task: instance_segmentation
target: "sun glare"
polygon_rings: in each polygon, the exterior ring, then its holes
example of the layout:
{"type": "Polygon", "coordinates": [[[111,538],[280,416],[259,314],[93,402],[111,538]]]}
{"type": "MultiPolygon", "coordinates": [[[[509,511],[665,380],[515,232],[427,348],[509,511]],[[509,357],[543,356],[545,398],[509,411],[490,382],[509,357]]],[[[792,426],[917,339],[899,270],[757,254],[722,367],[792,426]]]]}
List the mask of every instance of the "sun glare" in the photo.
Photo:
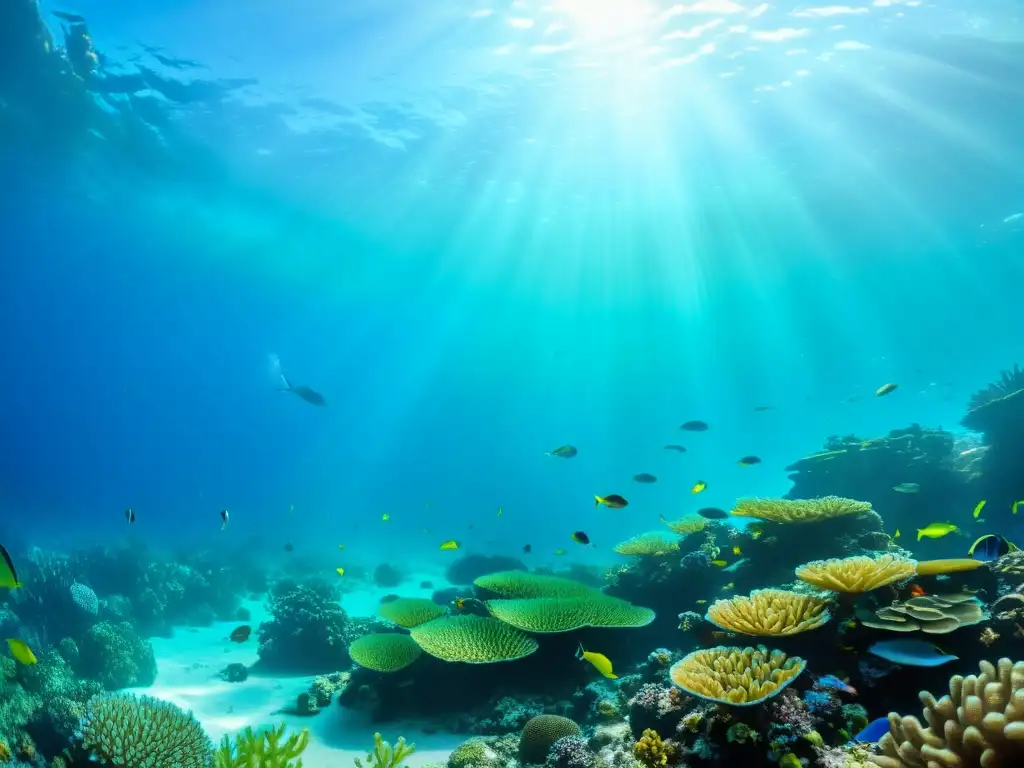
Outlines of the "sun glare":
{"type": "Polygon", "coordinates": [[[573,27],[576,34],[588,42],[608,40],[633,34],[641,30],[651,22],[654,14],[654,9],[648,0],[554,0],[551,7],[557,12],[564,15],[573,27]]]}

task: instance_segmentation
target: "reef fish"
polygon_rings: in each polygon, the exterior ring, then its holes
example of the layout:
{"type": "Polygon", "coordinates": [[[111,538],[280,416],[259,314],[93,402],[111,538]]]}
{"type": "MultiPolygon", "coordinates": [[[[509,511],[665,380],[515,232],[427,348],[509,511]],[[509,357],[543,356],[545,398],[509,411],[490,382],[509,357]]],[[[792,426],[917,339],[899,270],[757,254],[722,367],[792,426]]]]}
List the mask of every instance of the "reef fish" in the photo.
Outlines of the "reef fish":
{"type": "Polygon", "coordinates": [[[305,385],[293,385],[283,373],[279,373],[283,386],[279,388],[279,391],[286,391],[294,394],[304,401],[316,406],[326,406],[325,398],[318,392],[305,385]]]}
{"type": "Polygon", "coordinates": [[[8,639],[7,642],[12,655],[16,661],[23,665],[29,666],[37,664],[38,660],[28,645],[19,639],[8,639]]]}
{"type": "Polygon", "coordinates": [[[628,501],[622,496],[615,494],[611,494],[603,497],[595,495],[595,507],[601,505],[611,508],[622,508],[628,506],[628,501]]]}
{"type": "Polygon", "coordinates": [[[587,533],[583,531],[575,531],[571,536],[572,540],[576,542],[581,544],[586,545],[590,544],[590,539],[587,533]]]}
{"type": "Polygon", "coordinates": [[[836,676],[830,674],[821,676],[817,681],[818,685],[834,689],[855,696],[857,695],[857,690],[836,676]]]}
{"type": "Polygon", "coordinates": [[[1019,505],[1024,502],[1023,502],[1019,500],[1012,503],[1011,508],[1011,513],[1015,515],[1017,514],[1019,505]]]}
{"type": "Polygon", "coordinates": [[[762,462],[761,458],[755,455],[748,455],[740,459],[737,463],[741,466],[752,466],[758,464],[762,462]]]}
{"type": "Polygon", "coordinates": [[[601,674],[606,678],[613,679],[619,678],[613,671],[613,666],[611,661],[603,654],[585,650],[581,643],[576,654],[577,658],[588,662],[601,674]]]}
{"type": "Polygon", "coordinates": [[[980,537],[973,543],[968,551],[968,556],[977,560],[986,561],[993,561],[1019,548],[999,534],[987,534],[980,537]]]}
{"type": "Polygon", "coordinates": [[[682,453],[688,452],[684,446],[677,444],[669,444],[664,446],[664,450],[670,450],[682,453]]]}
{"type": "Polygon", "coordinates": [[[729,517],[728,513],[724,509],[709,507],[700,509],[697,514],[704,518],[714,520],[721,519],[725,519],[729,517]]]}
{"type": "Polygon", "coordinates": [[[440,544],[439,549],[448,551],[452,550],[456,550],[460,548],[460,543],[456,540],[448,540],[440,544]]]}
{"type": "Polygon", "coordinates": [[[136,523],[136,516],[132,508],[127,508],[125,511],[125,516],[126,520],[129,525],[136,523]]]}
{"type": "Polygon", "coordinates": [[[340,576],[344,576],[345,572],[345,569],[341,567],[337,567],[339,568],[336,568],[336,573],[340,576]]]}
{"type": "Polygon", "coordinates": [[[691,491],[692,494],[697,494],[703,492],[707,488],[707,484],[705,481],[699,480],[692,486],[691,491]]]}
{"type": "Polygon", "coordinates": [[[545,454],[545,455],[563,458],[572,458],[576,456],[578,452],[576,447],[569,445],[563,445],[545,454]]]}
{"type": "Polygon", "coordinates": [[[976,520],[979,517],[986,503],[986,500],[981,500],[976,506],[973,511],[973,516],[976,520]]]}
{"type": "Polygon", "coordinates": [[[243,643],[247,641],[251,635],[252,629],[250,625],[241,625],[232,631],[229,636],[231,641],[239,643],[243,643]]]}
{"type": "Polygon", "coordinates": [[[959,533],[959,529],[951,523],[936,522],[917,530],[917,540],[919,541],[923,538],[929,538],[934,539],[943,537],[951,533],[959,533]]]}
{"type": "Polygon", "coordinates": [[[881,717],[872,721],[862,730],[853,737],[854,741],[860,743],[874,743],[880,740],[885,734],[889,732],[889,724],[888,717],[881,717]]]}
{"type": "Polygon", "coordinates": [[[680,430],[695,432],[703,432],[709,430],[709,425],[705,422],[698,420],[692,420],[686,422],[680,426],[680,430]]]}
{"type": "Polygon", "coordinates": [[[639,473],[633,477],[634,481],[645,484],[649,484],[657,482],[657,478],[653,475],[648,473],[639,473]]]}
{"type": "Polygon", "coordinates": [[[906,483],[901,483],[893,487],[893,490],[900,493],[914,494],[920,492],[920,485],[917,483],[908,482],[906,483]]]}
{"type": "Polygon", "coordinates": [[[16,569],[12,559],[6,548],[0,545],[0,587],[7,588],[18,588],[22,585],[18,580],[16,569]]]}
{"type": "Polygon", "coordinates": [[[867,649],[870,653],[898,665],[917,667],[936,667],[957,660],[958,656],[946,654],[934,644],[919,639],[896,639],[876,642],[867,649]]]}
{"type": "Polygon", "coordinates": [[[875,395],[877,397],[881,397],[891,393],[898,388],[898,384],[891,383],[884,384],[876,390],[875,395]]]}
{"type": "Polygon", "coordinates": [[[528,554],[532,552],[532,545],[530,544],[525,544],[522,549],[522,550],[524,554],[528,554]]]}
{"type": "Polygon", "coordinates": [[[229,522],[229,514],[228,510],[224,509],[220,511],[221,526],[221,530],[224,530],[227,526],[229,522]]]}

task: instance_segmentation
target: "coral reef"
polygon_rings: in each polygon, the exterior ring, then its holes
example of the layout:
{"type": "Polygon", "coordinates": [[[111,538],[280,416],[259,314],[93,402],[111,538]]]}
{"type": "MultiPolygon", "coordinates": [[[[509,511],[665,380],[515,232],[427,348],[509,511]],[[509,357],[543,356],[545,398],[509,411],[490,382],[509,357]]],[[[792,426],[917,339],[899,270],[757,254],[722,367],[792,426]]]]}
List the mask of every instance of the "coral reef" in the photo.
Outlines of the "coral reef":
{"type": "Polygon", "coordinates": [[[799,676],[807,664],[800,657],[789,657],[781,651],[769,651],[763,646],[743,648],[720,646],[691,653],[671,667],[670,674],[672,682],[693,696],[718,703],[745,706],[758,704],[776,695],[799,676]]]}
{"type": "Polygon", "coordinates": [[[422,648],[407,634],[374,634],[361,637],[352,642],[348,648],[350,656],[355,663],[365,668],[381,672],[396,672],[407,667],[416,661],[422,654],[422,648]]]}
{"type": "Polygon", "coordinates": [[[776,589],[754,590],[748,597],[739,596],[717,601],[709,607],[707,618],[718,627],[728,631],[751,635],[786,636],[818,628],[829,620],[828,601],[814,596],[776,589]]]}
{"type": "Polygon", "coordinates": [[[628,555],[650,557],[662,556],[679,550],[678,537],[663,531],[652,531],[640,534],[617,544],[614,548],[615,552],[622,555],[628,555]]]}
{"type": "Polygon", "coordinates": [[[545,763],[554,744],[561,739],[568,737],[578,738],[582,735],[582,731],[578,724],[566,717],[544,714],[532,718],[525,724],[520,737],[519,754],[521,762],[531,764],[545,763]]]}
{"type": "Polygon", "coordinates": [[[155,681],[157,672],[155,656],[151,644],[137,635],[132,624],[125,622],[116,623],[100,622],[89,630],[78,645],[78,661],[75,669],[82,675],[99,681],[107,690],[150,685],[155,681]]]}
{"type": "Polygon", "coordinates": [[[821,560],[807,563],[796,570],[796,577],[822,589],[842,593],[864,593],[898,581],[909,579],[915,575],[917,563],[912,560],[893,555],[887,554],[875,557],[862,556],[839,559],[821,560]]]}
{"type": "Polygon", "coordinates": [[[809,499],[767,499],[759,498],[739,500],[731,512],[733,516],[754,518],[767,521],[790,524],[815,523],[852,514],[862,514],[873,511],[870,503],[831,495],[825,497],[809,499]]]}
{"type": "Polygon", "coordinates": [[[492,573],[481,576],[474,580],[474,585],[480,589],[504,598],[553,598],[586,597],[596,593],[595,589],[575,580],[555,576],[524,571],[513,570],[492,573]]]}
{"type": "Polygon", "coordinates": [[[536,640],[505,623],[492,618],[465,615],[438,619],[411,629],[411,636],[418,646],[432,656],[449,662],[486,663],[516,660],[534,653],[539,648],[536,640]]]}
{"type": "Polygon", "coordinates": [[[508,599],[486,601],[486,606],[489,613],[499,620],[524,631],[539,633],[567,632],[588,627],[644,627],[655,619],[655,613],[649,609],[633,605],[623,600],[594,593],[581,597],[508,599]]]}
{"type": "Polygon", "coordinates": [[[266,670],[300,672],[327,672],[346,667],[349,661],[346,645],[347,613],[340,607],[338,590],[326,582],[314,579],[300,585],[290,581],[279,582],[271,592],[268,603],[271,620],[261,624],[259,628],[259,667],[266,670]]]}
{"type": "Polygon", "coordinates": [[[400,627],[408,629],[445,615],[446,609],[431,600],[423,598],[398,597],[400,598],[382,603],[378,609],[379,615],[384,619],[392,622],[400,627]]]}

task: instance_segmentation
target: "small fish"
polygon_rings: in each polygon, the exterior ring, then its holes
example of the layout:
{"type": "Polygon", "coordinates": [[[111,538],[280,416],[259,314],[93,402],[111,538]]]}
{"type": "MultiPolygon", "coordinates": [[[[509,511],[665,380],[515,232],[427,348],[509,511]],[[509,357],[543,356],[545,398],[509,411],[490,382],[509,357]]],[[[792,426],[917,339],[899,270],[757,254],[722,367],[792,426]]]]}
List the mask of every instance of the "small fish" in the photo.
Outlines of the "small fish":
{"type": "Polygon", "coordinates": [[[775,407],[770,405],[758,405],[760,406],[755,406],[753,410],[756,412],[764,412],[768,411],[775,410],[775,407]]]}
{"type": "Polygon", "coordinates": [[[7,642],[12,655],[16,661],[23,665],[29,666],[37,664],[38,660],[28,645],[19,639],[8,639],[7,642]]]}
{"type": "Polygon", "coordinates": [[[897,389],[898,385],[894,383],[887,383],[884,384],[876,390],[875,395],[877,397],[881,397],[891,393],[897,389]]]}
{"type": "Polygon", "coordinates": [[[0,588],[18,588],[22,586],[18,579],[16,569],[8,551],[0,544],[0,588]]]}
{"type": "Polygon", "coordinates": [[[916,584],[912,584],[910,587],[910,593],[912,597],[922,597],[927,595],[927,593],[920,585],[916,584]]]}
{"type": "Polygon", "coordinates": [[[979,517],[986,503],[986,500],[980,500],[976,506],[973,511],[973,516],[976,520],[979,517]]]}
{"type": "Polygon", "coordinates": [[[345,572],[345,569],[341,567],[337,567],[339,568],[336,568],[336,573],[340,576],[344,576],[345,572]]]}
{"type": "Polygon", "coordinates": [[[692,494],[697,494],[703,492],[707,488],[707,484],[705,481],[699,480],[692,486],[691,491],[692,494]]]}
{"type": "Polygon", "coordinates": [[[290,542],[286,542],[284,546],[284,550],[287,552],[293,552],[294,550],[294,545],[290,542]]]}
{"type": "Polygon", "coordinates": [[[735,583],[731,582],[724,585],[720,588],[722,591],[726,591],[731,590],[735,588],[735,583]]]}
{"type": "Polygon", "coordinates": [[[571,534],[572,540],[576,542],[585,545],[589,545],[590,541],[588,534],[583,531],[577,531],[571,534]]]}
{"type": "Polygon", "coordinates": [[[750,533],[750,537],[755,541],[759,540],[763,536],[764,532],[763,528],[756,524],[754,525],[748,525],[746,529],[750,533]]]}
{"type": "Polygon", "coordinates": [[[817,685],[835,689],[854,696],[858,695],[856,689],[851,686],[836,676],[829,674],[820,677],[817,681],[817,685]]]}
{"type": "Polygon", "coordinates": [[[726,511],[719,508],[708,507],[699,509],[697,514],[704,518],[712,520],[725,519],[729,517],[728,513],[726,511]]]}
{"type": "Polygon", "coordinates": [[[886,734],[890,732],[890,727],[888,717],[880,717],[872,721],[862,730],[853,737],[854,741],[860,743],[876,743],[886,734]]]}
{"type": "Polygon", "coordinates": [[[524,554],[528,554],[532,552],[532,545],[530,544],[525,544],[522,549],[522,550],[524,554]]]}
{"type": "Polygon", "coordinates": [[[338,546],[339,550],[344,550],[346,545],[344,544],[339,544],[338,546]]]}
{"type": "Polygon", "coordinates": [[[559,556],[563,556],[567,554],[566,550],[562,549],[556,549],[553,553],[554,555],[559,556]]]}
{"type": "Polygon", "coordinates": [[[645,484],[649,484],[657,482],[657,478],[655,476],[648,473],[639,473],[633,477],[634,481],[645,484]]]}
{"type": "Polygon", "coordinates": [[[935,645],[924,640],[912,639],[899,639],[876,642],[867,649],[870,653],[898,665],[917,667],[936,667],[956,660],[960,657],[946,654],[935,645]]]}
{"type": "Polygon", "coordinates": [[[727,561],[719,559],[711,560],[711,564],[717,567],[724,567],[728,565],[727,561]]]}
{"type": "Polygon", "coordinates": [[[127,508],[125,511],[125,516],[126,520],[129,525],[136,523],[136,516],[132,508],[127,508]]]}
{"type": "Polygon", "coordinates": [[[221,527],[221,531],[225,530],[229,522],[229,514],[228,510],[224,509],[220,511],[221,527]]]}
{"type": "Polygon", "coordinates": [[[279,391],[285,391],[293,393],[306,402],[316,406],[326,406],[325,398],[319,393],[307,386],[303,385],[293,385],[284,374],[280,374],[283,386],[279,388],[279,391]]]}
{"type": "Polygon", "coordinates": [[[952,533],[959,533],[959,529],[951,523],[936,522],[917,530],[917,540],[919,541],[925,537],[933,539],[940,538],[952,533]]]}
{"type": "Polygon", "coordinates": [[[737,545],[732,547],[732,554],[738,556],[742,555],[741,548],[741,547],[737,545]]]}
{"type": "Polygon", "coordinates": [[[501,517],[503,514],[503,507],[499,507],[496,513],[496,517],[501,517]]]}
{"type": "Polygon", "coordinates": [[[622,496],[616,494],[613,494],[603,497],[595,495],[595,507],[601,505],[616,509],[628,506],[628,501],[622,496]]]}
{"type": "Polygon", "coordinates": [[[613,671],[613,666],[611,662],[605,655],[594,652],[586,651],[581,643],[576,654],[577,658],[588,662],[601,674],[606,678],[611,679],[617,679],[618,677],[613,671]]]}
{"type": "Polygon", "coordinates": [[[575,457],[578,453],[577,448],[571,445],[563,445],[545,454],[544,455],[562,458],[566,458],[566,459],[575,457]]]}
{"type": "Polygon", "coordinates": [[[448,540],[444,542],[439,546],[439,550],[456,550],[460,548],[460,543],[455,540],[448,540]]]}
{"type": "Polygon", "coordinates": [[[250,625],[241,625],[232,631],[229,636],[230,640],[237,643],[243,643],[247,641],[251,635],[252,629],[250,625]]]}
{"type": "Polygon", "coordinates": [[[707,604],[708,601],[705,599],[699,599],[694,602],[699,605],[703,605],[707,604]]]}
{"type": "Polygon", "coordinates": [[[839,650],[846,652],[854,652],[856,651],[856,647],[851,645],[848,645],[844,646],[839,646],[839,650]]]}
{"type": "Polygon", "coordinates": [[[915,494],[920,491],[920,485],[917,483],[907,482],[905,483],[901,483],[893,487],[893,490],[900,493],[915,494]]]}
{"type": "Polygon", "coordinates": [[[762,460],[758,456],[752,455],[748,455],[740,459],[737,463],[741,466],[751,466],[762,463],[762,460]]]}
{"type": "Polygon", "coordinates": [[[987,534],[978,538],[971,546],[968,551],[969,557],[986,562],[996,560],[1010,552],[1017,551],[1017,547],[1000,534],[987,534]]]}
{"type": "Polygon", "coordinates": [[[386,522],[390,520],[390,514],[388,513],[383,513],[381,519],[382,521],[386,522]]]}
{"type": "Polygon", "coordinates": [[[892,540],[894,541],[898,540],[901,536],[901,532],[899,528],[897,528],[892,536],[892,540]]]}
{"type": "Polygon", "coordinates": [[[457,597],[454,601],[456,608],[460,611],[464,609],[465,605],[465,598],[457,597]]]}
{"type": "Polygon", "coordinates": [[[709,425],[705,422],[698,420],[693,420],[684,423],[680,427],[681,430],[695,432],[703,432],[709,430],[709,425]]]}
{"type": "Polygon", "coordinates": [[[1015,515],[1016,513],[1017,515],[1019,505],[1024,502],[1020,501],[1014,501],[1011,507],[1011,513],[1015,515]]]}
{"type": "Polygon", "coordinates": [[[664,450],[670,450],[675,451],[679,453],[686,453],[687,449],[683,446],[678,444],[668,444],[664,446],[664,450]]]}

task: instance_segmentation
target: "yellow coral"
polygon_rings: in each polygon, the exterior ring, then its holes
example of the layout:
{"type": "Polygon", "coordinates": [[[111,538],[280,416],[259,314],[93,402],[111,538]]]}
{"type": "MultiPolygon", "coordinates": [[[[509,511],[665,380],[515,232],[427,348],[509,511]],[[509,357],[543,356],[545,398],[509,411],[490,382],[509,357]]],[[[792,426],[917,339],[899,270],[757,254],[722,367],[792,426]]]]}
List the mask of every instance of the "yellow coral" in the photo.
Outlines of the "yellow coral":
{"type": "Polygon", "coordinates": [[[0,740],[0,763],[5,763],[11,761],[12,757],[10,750],[7,744],[2,740],[0,740]]]}
{"type": "Polygon", "coordinates": [[[663,768],[676,758],[676,750],[672,744],[664,742],[658,733],[652,729],[645,729],[641,737],[634,745],[634,755],[646,768],[663,768]]]}
{"type": "Polygon", "coordinates": [[[614,547],[616,553],[624,555],[647,556],[658,556],[678,551],[679,547],[678,541],[673,537],[661,531],[653,531],[638,535],[620,543],[614,547]]]}
{"type": "Polygon", "coordinates": [[[816,522],[852,514],[860,514],[872,511],[871,503],[834,496],[806,500],[802,499],[796,500],[753,498],[739,500],[730,514],[740,517],[751,517],[781,523],[803,523],[816,522]]]}
{"type": "Polygon", "coordinates": [[[778,649],[770,652],[763,646],[742,648],[719,646],[692,652],[670,668],[670,678],[674,684],[693,696],[718,703],[737,706],[748,706],[758,704],[776,695],[799,676],[807,664],[800,657],[789,657],[778,649]]]}
{"type": "Polygon", "coordinates": [[[885,585],[910,578],[915,574],[916,561],[889,554],[885,554],[877,557],[862,556],[809,562],[795,570],[797,578],[823,589],[845,593],[861,593],[870,591],[885,585]]]}
{"type": "Polygon", "coordinates": [[[671,530],[680,536],[684,536],[700,532],[707,526],[707,520],[697,515],[688,515],[676,520],[670,521],[662,518],[662,522],[671,530]]]}
{"type": "Polygon", "coordinates": [[[827,600],[814,596],[778,589],[754,590],[750,595],[715,601],[708,609],[707,619],[723,630],[751,635],[776,636],[787,636],[817,628],[826,623],[830,617],[827,600]]]}

